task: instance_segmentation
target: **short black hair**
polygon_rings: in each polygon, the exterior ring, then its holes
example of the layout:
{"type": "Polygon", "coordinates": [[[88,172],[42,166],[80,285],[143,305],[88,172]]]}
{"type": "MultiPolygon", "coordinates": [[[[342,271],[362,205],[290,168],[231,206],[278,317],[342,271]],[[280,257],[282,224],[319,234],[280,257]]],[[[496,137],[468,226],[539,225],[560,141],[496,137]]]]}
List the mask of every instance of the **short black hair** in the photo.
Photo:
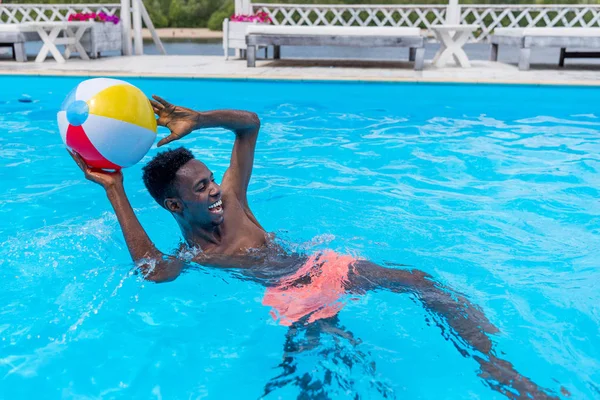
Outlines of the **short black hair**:
{"type": "Polygon", "coordinates": [[[177,171],[186,163],[195,158],[190,151],[182,147],[175,149],[171,149],[157,154],[147,165],[143,167],[143,180],[146,187],[151,195],[160,205],[164,207],[164,199],[175,196],[173,184],[177,171]]]}

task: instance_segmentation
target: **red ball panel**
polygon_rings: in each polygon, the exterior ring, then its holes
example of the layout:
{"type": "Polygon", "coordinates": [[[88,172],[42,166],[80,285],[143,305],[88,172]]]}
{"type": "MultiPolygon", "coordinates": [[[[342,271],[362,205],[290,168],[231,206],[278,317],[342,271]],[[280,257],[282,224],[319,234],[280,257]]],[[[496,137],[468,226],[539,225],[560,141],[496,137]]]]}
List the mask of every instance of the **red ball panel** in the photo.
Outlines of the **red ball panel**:
{"type": "Polygon", "coordinates": [[[93,145],[85,133],[82,126],[77,126],[69,125],[67,129],[66,138],[67,146],[76,151],[86,162],[89,166],[95,168],[120,170],[121,167],[112,163],[102,156],[93,145]]]}

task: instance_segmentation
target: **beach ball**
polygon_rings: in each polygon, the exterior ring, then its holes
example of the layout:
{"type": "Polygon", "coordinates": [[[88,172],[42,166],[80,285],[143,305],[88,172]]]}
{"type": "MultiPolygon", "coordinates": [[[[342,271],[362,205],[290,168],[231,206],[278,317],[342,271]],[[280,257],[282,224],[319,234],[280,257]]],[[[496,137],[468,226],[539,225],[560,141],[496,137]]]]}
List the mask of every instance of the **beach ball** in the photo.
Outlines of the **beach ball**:
{"type": "Polygon", "coordinates": [[[157,125],[152,106],[148,99],[140,89],[122,80],[103,78],[85,80],[71,91],[62,104],[57,116],[60,133],[63,141],[67,147],[77,152],[86,162],[91,167],[106,169],[119,169],[129,167],[140,161],[148,152],[156,138],[157,125]]]}

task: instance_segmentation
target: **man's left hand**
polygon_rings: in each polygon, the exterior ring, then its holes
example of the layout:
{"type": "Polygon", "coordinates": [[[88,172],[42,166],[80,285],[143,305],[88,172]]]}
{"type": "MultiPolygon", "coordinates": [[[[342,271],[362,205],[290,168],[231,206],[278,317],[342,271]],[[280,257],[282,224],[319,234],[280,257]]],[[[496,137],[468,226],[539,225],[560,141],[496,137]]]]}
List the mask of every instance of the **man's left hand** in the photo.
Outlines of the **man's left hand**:
{"type": "Polygon", "coordinates": [[[157,147],[161,146],[184,137],[197,128],[198,119],[199,113],[190,109],[173,105],[158,96],[152,95],[154,100],[150,100],[154,111],[158,118],[157,125],[166,127],[171,131],[170,135],[158,142],[157,147]]]}

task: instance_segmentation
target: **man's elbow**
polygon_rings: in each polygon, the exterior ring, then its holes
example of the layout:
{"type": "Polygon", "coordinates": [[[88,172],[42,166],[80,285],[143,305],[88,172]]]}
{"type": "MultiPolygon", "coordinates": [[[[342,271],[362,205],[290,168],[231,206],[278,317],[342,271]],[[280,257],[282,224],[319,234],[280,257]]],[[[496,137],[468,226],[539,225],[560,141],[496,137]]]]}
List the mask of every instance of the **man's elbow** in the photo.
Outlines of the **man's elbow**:
{"type": "Polygon", "coordinates": [[[261,122],[259,117],[257,113],[253,112],[249,112],[249,114],[250,126],[258,131],[259,127],[260,129],[261,122]]]}
{"type": "Polygon", "coordinates": [[[144,279],[156,283],[164,283],[173,281],[178,277],[183,267],[183,263],[179,260],[175,259],[175,260],[154,259],[149,262],[147,262],[139,266],[142,272],[144,279]]]}
{"type": "Polygon", "coordinates": [[[257,114],[253,112],[249,111],[242,111],[237,114],[239,118],[237,126],[234,130],[235,133],[238,138],[248,139],[250,138],[254,140],[257,138],[261,123],[259,118],[257,114]]]}
{"type": "Polygon", "coordinates": [[[174,281],[177,277],[178,276],[167,276],[160,274],[148,274],[150,275],[145,275],[145,280],[150,281],[156,283],[165,283],[174,281]]]}

